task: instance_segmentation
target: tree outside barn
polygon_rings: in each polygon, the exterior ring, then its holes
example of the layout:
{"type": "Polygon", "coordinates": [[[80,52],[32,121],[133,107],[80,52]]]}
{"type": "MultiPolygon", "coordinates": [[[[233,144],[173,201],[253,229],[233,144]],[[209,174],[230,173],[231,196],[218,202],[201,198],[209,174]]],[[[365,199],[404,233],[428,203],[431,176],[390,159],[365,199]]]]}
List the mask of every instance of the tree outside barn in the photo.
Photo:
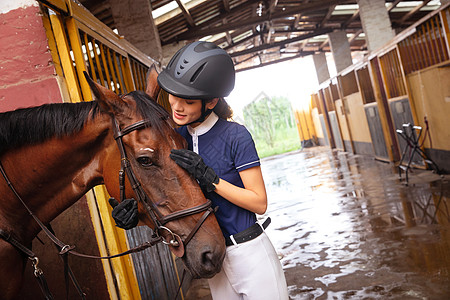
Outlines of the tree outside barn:
{"type": "Polygon", "coordinates": [[[301,146],[293,113],[290,101],[285,97],[270,97],[262,91],[254,100],[244,107],[243,114],[246,126],[253,136],[260,157],[265,157],[278,154],[300,149],[301,146]]]}

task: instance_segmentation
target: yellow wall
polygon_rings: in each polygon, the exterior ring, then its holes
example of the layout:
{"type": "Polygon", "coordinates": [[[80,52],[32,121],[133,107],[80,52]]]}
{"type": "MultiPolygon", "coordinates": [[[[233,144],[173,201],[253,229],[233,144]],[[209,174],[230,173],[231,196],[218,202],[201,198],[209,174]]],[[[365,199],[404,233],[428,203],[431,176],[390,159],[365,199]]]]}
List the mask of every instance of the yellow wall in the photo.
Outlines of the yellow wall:
{"type": "Polygon", "coordinates": [[[323,130],[320,122],[318,110],[317,108],[313,108],[311,113],[316,133],[317,138],[324,138],[323,130]]]}
{"type": "Polygon", "coordinates": [[[363,102],[360,93],[354,93],[345,97],[348,104],[349,112],[347,116],[352,137],[353,141],[357,142],[361,142],[372,143],[369,129],[366,116],[364,109],[363,102]]]}
{"type": "Polygon", "coordinates": [[[335,101],[335,105],[337,114],[337,116],[340,126],[341,131],[342,139],[346,141],[350,141],[351,140],[350,135],[348,129],[348,124],[344,114],[343,113],[344,109],[343,104],[341,99],[335,101]]]}
{"type": "MultiPolygon", "coordinates": [[[[450,67],[432,67],[421,71],[415,72],[407,76],[411,95],[411,99],[415,107],[419,124],[425,130],[425,126],[424,117],[427,117],[429,125],[429,134],[431,134],[433,149],[450,150],[450,67]]],[[[428,137],[424,144],[426,148],[430,148],[428,137]]]]}
{"type": "Polygon", "coordinates": [[[294,110],[294,114],[296,121],[297,127],[301,141],[314,140],[317,135],[316,135],[314,122],[313,122],[311,114],[311,107],[312,106],[309,105],[305,106],[301,107],[303,108],[298,108],[294,110]]]}

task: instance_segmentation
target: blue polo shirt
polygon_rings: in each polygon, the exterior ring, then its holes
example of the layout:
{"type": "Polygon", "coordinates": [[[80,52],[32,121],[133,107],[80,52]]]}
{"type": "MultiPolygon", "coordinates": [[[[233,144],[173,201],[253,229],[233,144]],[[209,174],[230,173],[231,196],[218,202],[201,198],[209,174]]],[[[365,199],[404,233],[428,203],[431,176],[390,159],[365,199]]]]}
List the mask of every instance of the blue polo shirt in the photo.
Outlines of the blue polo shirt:
{"type": "MultiPolygon", "coordinates": [[[[220,178],[234,185],[244,188],[239,172],[260,165],[260,161],[251,135],[245,127],[237,123],[227,121],[218,117],[215,113],[211,113],[208,117],[202,124],[195,128],[188,126],[182,126],[176,130],[187,140],[189,150],[192,150],[200,155],[206,164],[213,169],[220,178]]],[[[224,235],[225,236],[233,235],[247,228],[256,223],[256,215],[252,212],[235,205],[214,192],[204,195],[212,201],[214,207],[219,206],[216,217],[224,235]]]]}

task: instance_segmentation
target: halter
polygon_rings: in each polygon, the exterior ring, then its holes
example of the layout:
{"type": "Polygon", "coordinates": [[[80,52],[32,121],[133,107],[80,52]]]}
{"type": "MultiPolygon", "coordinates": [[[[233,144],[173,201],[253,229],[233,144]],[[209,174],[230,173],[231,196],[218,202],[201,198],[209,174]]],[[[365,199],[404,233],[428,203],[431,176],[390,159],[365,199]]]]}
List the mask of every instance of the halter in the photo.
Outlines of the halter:
{"type": "Polygon", "coordinates": [[[210,200],[203,204],[190,208],[182,210],[163,216],[155,204],[149,198],[143,189],[140,183],[137,179],[131,167],[130,161],[127,156],[122,137],[132,132],[149,126],[149,120],[142,120],[128,126],[121,130],[116,119],[113,116],[112,121],[113,123],[114,137],[117,143],[121,156],[121,170],[119,171],[120,199],[121,203],[125,198],[125,184],[124,175],[126,174],[128,178],[138,202],[142,203],[155,226],[154,232],[157,237],[161,236],[163,243],[175,247],[184,246],[182,251],[184,255],[184,248],[190,241],[209,215],[217,210],[211,207],[212,204],[210,200]],[[205,211],[204,213],[190,233],[183,242],[179,236],[163,225],[175,220],[176,220],[205,211]],[[164,231],[170,235],[170,240],[168,241],[160,234],[164,231]]]}

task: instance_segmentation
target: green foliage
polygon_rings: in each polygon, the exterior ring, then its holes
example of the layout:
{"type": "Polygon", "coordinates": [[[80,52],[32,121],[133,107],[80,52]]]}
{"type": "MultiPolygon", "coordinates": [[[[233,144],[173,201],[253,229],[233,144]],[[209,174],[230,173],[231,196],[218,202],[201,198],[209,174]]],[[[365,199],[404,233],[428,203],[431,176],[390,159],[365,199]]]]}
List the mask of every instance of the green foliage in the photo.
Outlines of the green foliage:
{"type": "Polygon", "coordinates": [[[252,135],[255,142],[260,158],[300,149],[301,145],[290,102],[286,97],[278,97],[270,98],[262,94],[263,96],[247,105],[243,110],[245,123],[252,135]]]}

